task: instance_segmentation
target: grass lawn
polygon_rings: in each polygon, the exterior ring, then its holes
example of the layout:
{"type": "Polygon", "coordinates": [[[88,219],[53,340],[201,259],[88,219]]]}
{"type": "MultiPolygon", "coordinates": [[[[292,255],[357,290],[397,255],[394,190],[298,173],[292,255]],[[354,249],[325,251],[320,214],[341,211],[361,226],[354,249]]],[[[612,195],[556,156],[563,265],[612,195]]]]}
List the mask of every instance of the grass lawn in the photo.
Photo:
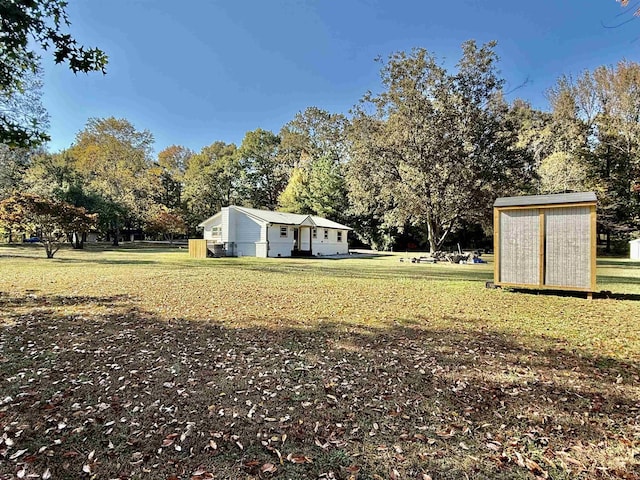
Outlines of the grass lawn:
{"type": "Polygon", "coordinates": [[[34,246],[0,246],[0,478],[196,479],[522,479],[640,479],[640,263],[608,258],[598,261],[598,289],[614,292],[612,298],[589,301],[583,297],[485,289],[485,281],[492,280],[492,265],[411,264],[398,262],[400,255],[342,259],[190,259],[184,249],[61,250],[52,261],[34,246]]]}

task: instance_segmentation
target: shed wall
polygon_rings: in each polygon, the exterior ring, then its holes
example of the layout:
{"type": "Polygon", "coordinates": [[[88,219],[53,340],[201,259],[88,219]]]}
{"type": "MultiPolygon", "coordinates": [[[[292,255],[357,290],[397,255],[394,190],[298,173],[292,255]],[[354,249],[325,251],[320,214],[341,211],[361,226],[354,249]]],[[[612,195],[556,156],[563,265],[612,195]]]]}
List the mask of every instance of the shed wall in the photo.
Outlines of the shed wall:
{"type": "Polygon", "coordinates": [[[544,285],[549,286],[589,288],[591,281],[591,250],[590,231],[591,211],[589,207],[570,207],[545,210],[545,234],[546,239],[545,252],[545,278],[544,285]]]}
{"type": "Polygon", "coordinates": [[[503,283],[526,285],[538,285],[540,274],[539,244],[540,225],[538,209],[523,209],[519,210],[509,210],[500,212],[500,223],[499,228],[500,234],[499,259],[500,265],[499,281],[503,283]]]}

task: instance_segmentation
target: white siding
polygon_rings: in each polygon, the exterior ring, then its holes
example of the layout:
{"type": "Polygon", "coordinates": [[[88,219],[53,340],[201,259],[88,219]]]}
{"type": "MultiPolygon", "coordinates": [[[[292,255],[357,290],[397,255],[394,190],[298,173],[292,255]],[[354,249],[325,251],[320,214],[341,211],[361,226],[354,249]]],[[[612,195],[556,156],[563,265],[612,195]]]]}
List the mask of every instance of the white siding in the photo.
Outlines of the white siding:
{"type": "Polygon", "coordinates": [[[268,257],[290,257],[294,244],[294,234],[292,226],[284,225],[274,224],[268,227],[268,238],[269,248],[268,257]],[[281,227],[287,228],[287,237],[281,237],[281,227]]]}
{"type": "Polygon", "coordinates": [[[235,213],[234,218],[235,216],[235,242],[239,244],[248,243],[254,243],[260,241],[261,237],[261,223],[245,215],[235,213]]]}
{"type": "Polygon", "coordinates": [[[589,207],[573,207],[569,208],[553,208],[545,211],[545,235],[546,239],[545,270],[545,286],[559,286],[588,288],[591,283],[591,245],[590,238],[591,228],[590,224],[591,216],[589,207]]]}
{"type": "Polygon", "coordinates": [[[503,283],[525,285],[538,285],[540,273],[539,268],[539,234],[540,226],[539,213],[537,209],[527,209],[525,210],[516,210],[504,211],[500,213],[500,236],[499,281],[503,283]]]}
{"type": "Polygon", "coordinates": [[[222,215],[221,214],[222,234],[222,242],[234,241],[229,239],[230,235],[230,224],[229,219],[230,215],[229,211],[229,207],[223,207],[221,211],[222,215]]]}
{"type": "Polygon", "coordinates": [[[629,242],[630,244],[630,259],[635,260],[640,260],[640,239],[636,239],[629,242]]]}
{"type": "Polygon", "coordinates": [[[317,228],[317,238],[312,239],[312,250],[314,255],[325,255],[348,254],[347,230],[340,230],[342,232],[342,242],[337,242],[337,229],[328,229],[328,238],[324,239],[324,228],[317,228]]]}
{"type": "MultiPolygon", "coordinates": [[[[222,224],[222,218],[220,217],[214,221],[204,227],[203,234],[203,239],[208,240],[221,241],[220,237],[218,236],[214,237],[212,233],[214,227],[220,227],[222,224]]],[[[224,231],[223,234],[224,236],[224,231]]]]}

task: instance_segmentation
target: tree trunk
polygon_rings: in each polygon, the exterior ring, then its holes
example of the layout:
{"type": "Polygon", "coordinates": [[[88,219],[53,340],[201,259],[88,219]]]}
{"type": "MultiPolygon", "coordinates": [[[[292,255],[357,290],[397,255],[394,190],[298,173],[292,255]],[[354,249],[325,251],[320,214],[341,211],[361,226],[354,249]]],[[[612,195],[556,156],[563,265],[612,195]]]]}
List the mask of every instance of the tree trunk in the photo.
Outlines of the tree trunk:
{"type": "Polygon", "coordinates": [[[83,249],[83,237],[76,232],[74,232],[73,235],[73,248],[76,249],[83,249]]]}
{"type": "Polygon", "coordinates": [[[434,253],[437,251],[438,247],[436,236],[436,229],[433,223],[429,218],[427,222],[428,234],[428,239],[429,243],[430,253],[434,253]]]}
{"type": "Polygon", "coordinates": [[[114,236],[112,244],[114,246],[119,246],[119,237],[120,231],[119,222],[116,220],[114,224],[114,236]]]}

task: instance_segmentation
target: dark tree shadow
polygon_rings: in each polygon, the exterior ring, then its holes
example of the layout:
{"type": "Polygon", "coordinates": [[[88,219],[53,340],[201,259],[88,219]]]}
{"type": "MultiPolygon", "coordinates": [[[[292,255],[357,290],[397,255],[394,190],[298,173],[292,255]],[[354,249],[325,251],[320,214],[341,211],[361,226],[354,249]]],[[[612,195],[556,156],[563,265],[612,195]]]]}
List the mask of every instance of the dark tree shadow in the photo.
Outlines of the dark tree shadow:
{"type": "MultiPolygon", "coordinates": [[[[640,445],[640,361],[636,358],[623,360],[607,355],[592,356],[552,338],[516,336],[452,317],[450,329],[431,328],[426,318],[414,317],[410,326],[393,325],[381,328],[327,321],[293,327],[275,319],[272,326],[231,326],[224,323],[166,319],[139,309],[129,297],[37,296],[14,297],[6,293],[0,295],[1,318],[12,320],[0,327],[0,368],[3,380],[0,410],[0,428],[22,448],[44,453],[30,458],[29,468],[50,468],[55,477],[65,478],[82,469],[88,452],[95,450],[96,474],[105,478],[141,475],[145,468],[158,478],[186,477],[201,467],[220,479],[262,474],[261,466],[271,462],[284,478],[317,478],[323,474],[347,479],[357,467],[358,478],[388,478],[390,468],[411,479],[428,472],[434,478],[533,478],[545,472],[552,478],[636,478],[639,466],[634,454],[640,445]],[[79,309],[73,315],[58,307],[79,309]],[[104,307],[92,315],[90,306],[104,307]],[[63,445],[58,448],[54,442],[63,436],[63,445]],[[26,425],[17,436],[17,425],[26,425]]],[[[14,474],[16,461],[0,463],[0,476],[14,474]]]]}

